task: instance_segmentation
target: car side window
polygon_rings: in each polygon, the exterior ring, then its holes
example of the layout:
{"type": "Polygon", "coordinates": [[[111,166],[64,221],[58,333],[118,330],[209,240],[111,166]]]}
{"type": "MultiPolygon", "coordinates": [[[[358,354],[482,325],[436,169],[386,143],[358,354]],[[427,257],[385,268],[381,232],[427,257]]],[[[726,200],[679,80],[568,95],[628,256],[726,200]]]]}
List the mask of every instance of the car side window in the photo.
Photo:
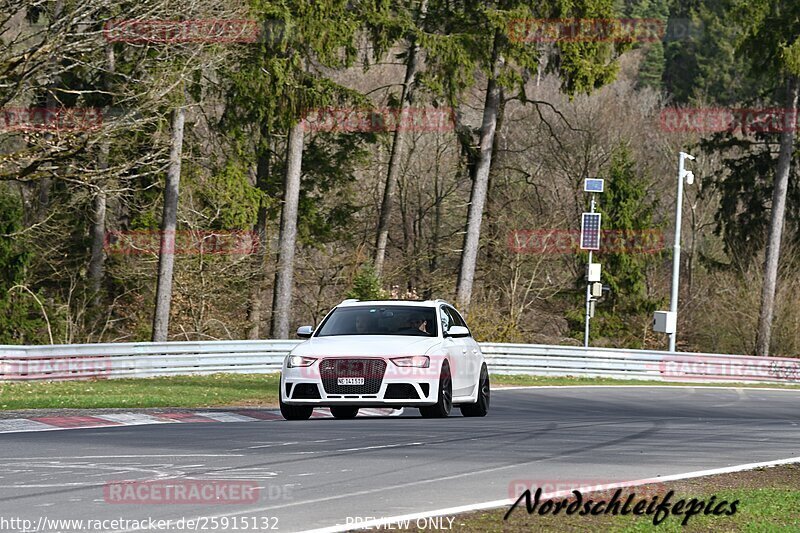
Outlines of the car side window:
{"type": "Polygon", "coordinates": [[[448,313],[450,316],[452,321],[452,325],[456,325],[466,327],[469,329],[460,314],[453,308],[447,308],[448,313]]]}
{"type": "Polygon", "coordinates": [[[446,312],[446,308],[443,306],[439,308],[440,319],[442,326],[442,330],[445,334],[449,328],[452,324],[452,320],[448,313],[446,312]]]}
{"type": "Polygon", "coordinates": [[[458,325],[460,325],[456,317],[458,315],[452,311],[454,310],[446,305],[443,309],[447,316],[448,316],[449,326],[450,327],[458,325]]]}

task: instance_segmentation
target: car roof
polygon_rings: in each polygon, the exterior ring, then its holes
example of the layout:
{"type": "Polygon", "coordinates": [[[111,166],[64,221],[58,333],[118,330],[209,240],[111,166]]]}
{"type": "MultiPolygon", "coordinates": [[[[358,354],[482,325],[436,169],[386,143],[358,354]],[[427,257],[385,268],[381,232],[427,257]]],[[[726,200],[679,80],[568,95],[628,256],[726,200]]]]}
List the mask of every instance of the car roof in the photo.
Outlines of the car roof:
{"type": "Polygon", "coordinates": [[[348,299],[341,302],[337,307],[377,306],[378,305],[400,305],[418,307],[434,307],[439,304],[448,304],[442,299],[421,301],[415,300],[376,300],[362,301],[355,299],[348,299]]]}

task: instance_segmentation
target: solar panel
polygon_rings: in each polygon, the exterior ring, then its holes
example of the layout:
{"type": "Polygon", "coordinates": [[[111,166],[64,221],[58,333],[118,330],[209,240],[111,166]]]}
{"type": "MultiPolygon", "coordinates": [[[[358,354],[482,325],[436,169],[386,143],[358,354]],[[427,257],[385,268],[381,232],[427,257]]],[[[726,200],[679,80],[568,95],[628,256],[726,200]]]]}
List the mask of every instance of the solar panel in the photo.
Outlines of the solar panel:
{"type": "Polygon", "coordinates": [[[581,230],[580,249],[589,250],[599,250],[600,246],[600,237],[601,217],[601,213],[582,213],[581,230]]]}
{"type": "Polygon", "coordinates": [[[586,178],[584,182],[584,192],[602,193],[604,190],[604,179],[594,178],[586,178]]]}

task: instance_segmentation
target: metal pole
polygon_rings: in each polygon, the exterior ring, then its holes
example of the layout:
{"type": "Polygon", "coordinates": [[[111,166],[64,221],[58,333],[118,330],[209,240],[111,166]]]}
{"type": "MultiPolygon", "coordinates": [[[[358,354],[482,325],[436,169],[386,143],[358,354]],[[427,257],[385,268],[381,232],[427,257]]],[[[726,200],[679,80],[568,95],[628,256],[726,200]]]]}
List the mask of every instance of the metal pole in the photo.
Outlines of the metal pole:
{"type": "MultiPolygon", "coordinates": [[[[590,321],[590,305],[591,299],[590,288],[590,284],[587,279],[586,292],[586,298],[585,307],[586,316],[585,320],[584,343],[584,347],[589,347],[590,321]]],[[[593,251],[589,250],[589,265],[592,261],[592,252],[593,251]]]]}
{"type": "MultiPolygon", "coordinates": [[[[585,312],[586,314],[585,320],[584,343],[584,347],[589,347],[590,323],[590,303],[591,301],[590,284],[587,278],[586,292],[585,312]]],[[[591,203],[590,212],[595,213],[595,204],[594,193],[591,196],[591,203]]],[[[588,262],[590,266],[592,263],[592,250],[589,250],[589,257],[588,262]]],[[[587,268],[587,277],[588,279],[588,266],[587,268]]]]}
{"type": "Polygon", "coordinates": [[[676,203],[675,230],[673,250],[672,282],[670,304],[670,311],[675,314],[676,320],[676,332],[669,334],[669,352],[676,352],[677,320],[677,313],[679,286],[680,266],[680,254],[681,248],[680,244],[682,213],[683,184],[685,172],[684,164],[687,157],[694,158],[683,152],[680,152],[676,203]]]}

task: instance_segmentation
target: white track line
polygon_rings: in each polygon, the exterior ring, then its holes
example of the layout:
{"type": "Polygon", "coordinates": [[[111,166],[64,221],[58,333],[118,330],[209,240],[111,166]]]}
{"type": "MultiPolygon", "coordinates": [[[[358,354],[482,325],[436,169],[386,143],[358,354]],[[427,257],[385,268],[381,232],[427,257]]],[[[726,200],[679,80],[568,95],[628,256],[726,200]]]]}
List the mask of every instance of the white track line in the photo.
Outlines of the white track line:
{"type": "Polygon", "coordinates": [[[254,421],[254,417],[239,414],[230,412],[214,412],[210,411],[208,412],[197,412],[193,414],[214,420],[220,422],[250,422],[254,421]]]}
{"type": "MultiPolygon", "coordinates": [[[[368,528],[379,528],[383,526],[396,525],[401,521],[422,519],[426,518],[452,515],[475,511],[497,508],[510,505],[517,500],[509,497],[509,499],[498,500],[417,513],[387,517],[361,522],[357,524],[339,524],[329,527],[307,530],[301,533],[337,533],[368,528]]],[[[714,475],[739,472],[758,468],[771,467],[795,463],[800,463],[800,456],[791,458],[765,462],[744,464],[727,467],[636,480],[619,482],[605,485],[592,486],[586,493],[599,492],[622,487],[632,487],[649,484],[681,480],[714,475]]],[[[573,489],[542,494],[541,499],[543,500],[571,495],[573,489]]]]}
{"type": "Polygon", "coordinates": [[[492,393],[500,391],[509,390],[546,389],[594,388],[660,388],[667,389],[694,388],[714,390],[744,390],[765,391],[800,392],[800,388],[781,388],[757,387],[726,385],[722,386],[696,385],[686,384],[688,385],[540,385],[518,386],[503,386],[501,385],[491,388],[492,393]]]}

